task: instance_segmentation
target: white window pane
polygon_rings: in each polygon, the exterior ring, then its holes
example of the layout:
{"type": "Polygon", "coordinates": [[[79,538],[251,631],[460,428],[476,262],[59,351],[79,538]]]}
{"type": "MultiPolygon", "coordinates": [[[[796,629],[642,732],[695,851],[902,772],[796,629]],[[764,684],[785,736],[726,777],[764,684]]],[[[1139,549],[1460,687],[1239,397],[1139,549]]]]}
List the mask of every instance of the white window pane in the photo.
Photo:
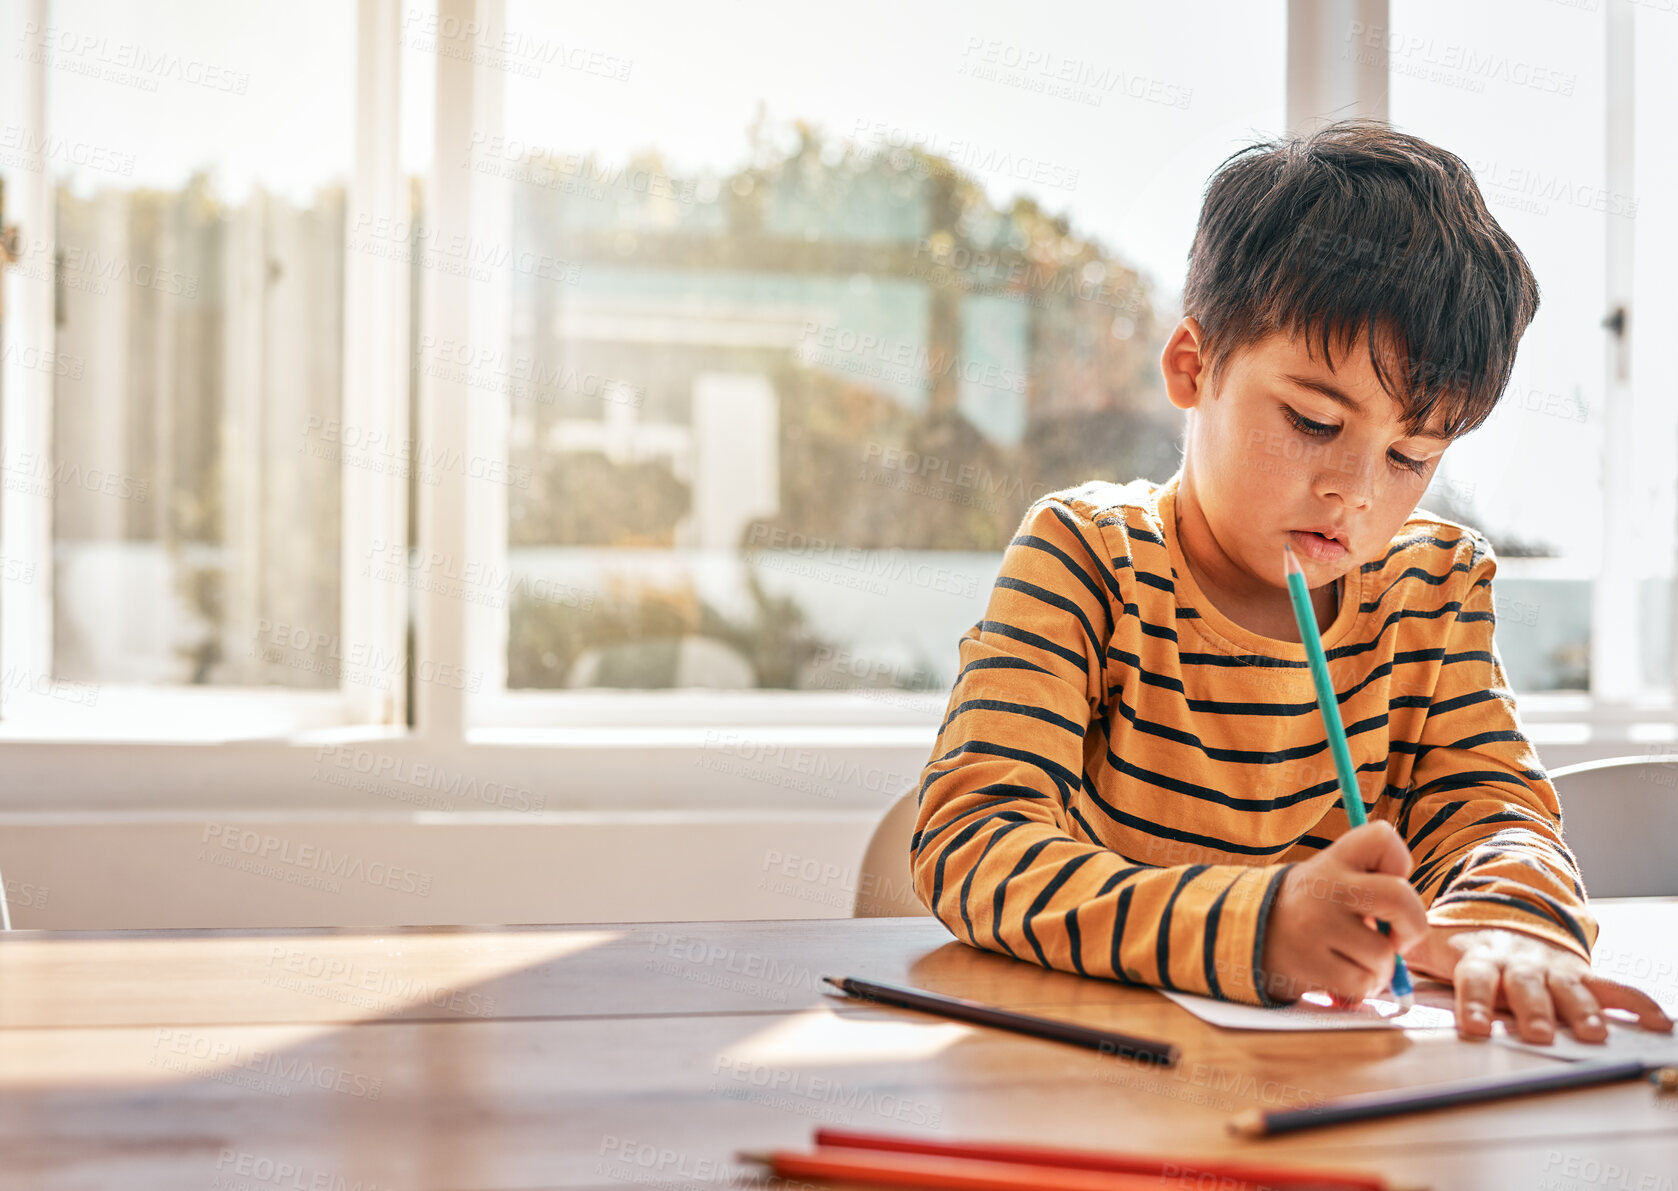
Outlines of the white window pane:
{"type": "Polygon", "coordinates": [[[1649,5],[1634,10],[1636,115],[1635,136],[1636,265],[1634,274],[1631,367],[1639,428],[1637,457],[1630,465],[1644,492],[1639,532],[1650,577],[1643,579],[1641,604],[1642,680],[1653,689],[1673,689],[1673,575],[1678,539],[1678,354],[1671,349],[1673,328],[1678,328],[1678,290],[1670,283],[1678,261],[1678,155],[1672,151],[1678,120],[1678,9],[1649,5]]]}
{"type": "Polygon", "coordinates": [[[560,277],[515,279],[509,364],[513,472],[532,481],[509,492],[509,564],[526,596],[510,608],[509,687],[949,688],[959,635],[981,615],[1002,549],[1032,498],[1089,478],[1165,480],[1176,465],[1179,421],[1162,392],[1156,360],[1176,311],[1202,186],[1224,156],[1282,126],[1285,25],[1281,1],[1221,6],[1184,51],[1181,13],[1140,2],[1040,6],[870,3],[819,11],[760,2],[703,10],[676,3],[565,8],[508,0],[504,135],[475,147],[473,169],[515,181],[515,246],[567,263],[560,277]]]}
{"type": "Polygon", "coordinates": [[[1605,182],[1605,20],[1594,7],[1492,0],[1469,6],[1444,0],[1392,0],[1390,28],[1347,35],[1349,53],[1385,43],[1390,56],[1389,116],[1396,126],[1455,151],[1473,169],[1490,211],[1527,257],[1541,287],[1540,309],[1522,341],[1508,390],[1485,426],[1452,446],[1422,507],[1459,518],[1487,533],[1500,556],[1498,644],[1515,690],[1583,689],[1588,681],[1592,579],[1601,564],[1601,461],[1605,382],[1605,220],[1635,218],[1635,196],[1608,192],[1605,182]]]}
{"type": "Polygon", "coordinates": [[[55,674],[82,681],[337,687],[346,664],[339,646],[339,415],[342,387],[345,182],[354,131],[355,8],[325,1],[273,7],[91,3],[53,5],[46,34],[48,168],[56,182],[57,350],[76,366],[58,371],[54,392],[53,452],[41,480],[55,487],[55,674]]]}

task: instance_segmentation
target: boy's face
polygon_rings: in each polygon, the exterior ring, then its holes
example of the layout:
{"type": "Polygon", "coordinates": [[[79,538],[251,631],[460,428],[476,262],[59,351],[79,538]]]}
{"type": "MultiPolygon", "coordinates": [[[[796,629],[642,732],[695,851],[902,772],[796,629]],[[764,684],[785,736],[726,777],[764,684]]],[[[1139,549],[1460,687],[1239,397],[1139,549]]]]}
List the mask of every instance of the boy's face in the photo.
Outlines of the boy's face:
{"type": "MultiPolygon", "coordinates": [[[[1273,334],[1226,360],[1215,393],[1208,393],[1198,323],[1186,317],[1171,336],[1161,361],[1172,403],[1193,411],[1183,486],[1192,489],[1185,504],[1196,506],[1197,570],[1209,571],[1216,585],[1235,594],[1284,587],[1283,543],[1291,543],[1312,588],[1325,584],[1382,554],[1427,487],[1450,440],[1441,436],[1409,436],[1401,423],[1401,406],[1380,386],[1362,341],[1336,353],[1337,368],[1330,368],[1316,342],[1314,359],[1302,339],[1273,334]]],[[[1196,535],[1184,526],[1185,547],[1196,535]]]]}

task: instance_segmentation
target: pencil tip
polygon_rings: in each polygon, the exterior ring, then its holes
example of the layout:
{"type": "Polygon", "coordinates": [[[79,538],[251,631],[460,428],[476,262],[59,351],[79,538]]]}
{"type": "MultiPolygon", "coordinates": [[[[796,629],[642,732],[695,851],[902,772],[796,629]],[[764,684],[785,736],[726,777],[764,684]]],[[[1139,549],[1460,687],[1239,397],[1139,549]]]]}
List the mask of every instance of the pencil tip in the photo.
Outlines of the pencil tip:
{"type": "Polygon", "coordinates": [[[1258,1109],[1249,1109],[1231,1118],[1228,1123],[1228,1131],[1244,1136],[1258,1136],[1264,1134],[1264,1113],[1258,1109]]]}
{"type": "Polygon", "coordinates": [[[736,1152],[736,1160],[743,1163],[755,1163],[767,1165],[774,1165],[774,1154],[770,1151],[741,1150],[736,1152]]]}

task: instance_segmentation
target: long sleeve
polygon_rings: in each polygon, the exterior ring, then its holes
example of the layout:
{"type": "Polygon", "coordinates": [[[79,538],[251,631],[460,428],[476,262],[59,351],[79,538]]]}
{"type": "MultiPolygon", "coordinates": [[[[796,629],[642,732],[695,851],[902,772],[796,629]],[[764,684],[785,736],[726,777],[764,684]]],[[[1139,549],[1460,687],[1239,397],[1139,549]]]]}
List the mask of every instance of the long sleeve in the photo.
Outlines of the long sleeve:
{"type": "Polygon", "coordinates": [[[1535,935],[1589,959],[1597,933],[1575,859],[1564,843],[1559,800],[1520,724],[1494,641],[1495,618],[1491,583],[1497,561],[1483,538],[1466,533],[1454,569],[1467,570],[1466,590],[1447,633],[1399,824],[1417,863],[1410,879],[1427,906],[1429,923],[1445,927],[1498,927],[1535,935]]]}
{"type": "Polygon", "coordinates": [[[1287,865],[1185,864],[1167,867],[1136,864],[1100,843],[1069,809],[1074,792],[1087,783],[1086,736],[1093,717],[1105,714],[1108,645],[1118,617],[1138,615],[1124,591],[1130,557],[1122,521],[1096,522],[1076,500],[1048,497],[1030,508],[1005,554],[983,620],[962,636],[960,669],[931,758],[922,775],[911,861],[917,895],[958,939],[1050,968],[1269,1005],[1256,979],[1265,917],[1287,865]]]}

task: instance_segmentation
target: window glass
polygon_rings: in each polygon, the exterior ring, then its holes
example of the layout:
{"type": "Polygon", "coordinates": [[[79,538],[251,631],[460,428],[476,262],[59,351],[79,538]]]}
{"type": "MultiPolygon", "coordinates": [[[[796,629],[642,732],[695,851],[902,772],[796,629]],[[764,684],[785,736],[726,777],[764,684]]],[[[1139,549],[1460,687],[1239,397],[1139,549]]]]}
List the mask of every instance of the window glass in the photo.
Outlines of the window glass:
{"type": "Polygon", "coordinates": [[[1194,29],[1194,52],[1185,54],[1181,13],[1138,2],[1038,6],[864,3],[825,11],[754,2],[705,13],[678,3],[565,9],[511,0],[496,45],[505,79],[504,133],[474,146],[472,168],[514,182],[514,245],[559,263],[550,275],[513,278],[511,345],[481,355],[509,373],[512,474],[530,482],[509,487],[509,688],[949,689],[959,634],[981,616],[1002,550],[1033,498],[1088,478],[1165,480],[1177,466],[1180,419],[1163,398],[1157,356],[1176,317],[1184,267],[1205,178],[1230,151],[1283,125],[1284,20],[1280,1],[1232,6],[1194,29]]]}

